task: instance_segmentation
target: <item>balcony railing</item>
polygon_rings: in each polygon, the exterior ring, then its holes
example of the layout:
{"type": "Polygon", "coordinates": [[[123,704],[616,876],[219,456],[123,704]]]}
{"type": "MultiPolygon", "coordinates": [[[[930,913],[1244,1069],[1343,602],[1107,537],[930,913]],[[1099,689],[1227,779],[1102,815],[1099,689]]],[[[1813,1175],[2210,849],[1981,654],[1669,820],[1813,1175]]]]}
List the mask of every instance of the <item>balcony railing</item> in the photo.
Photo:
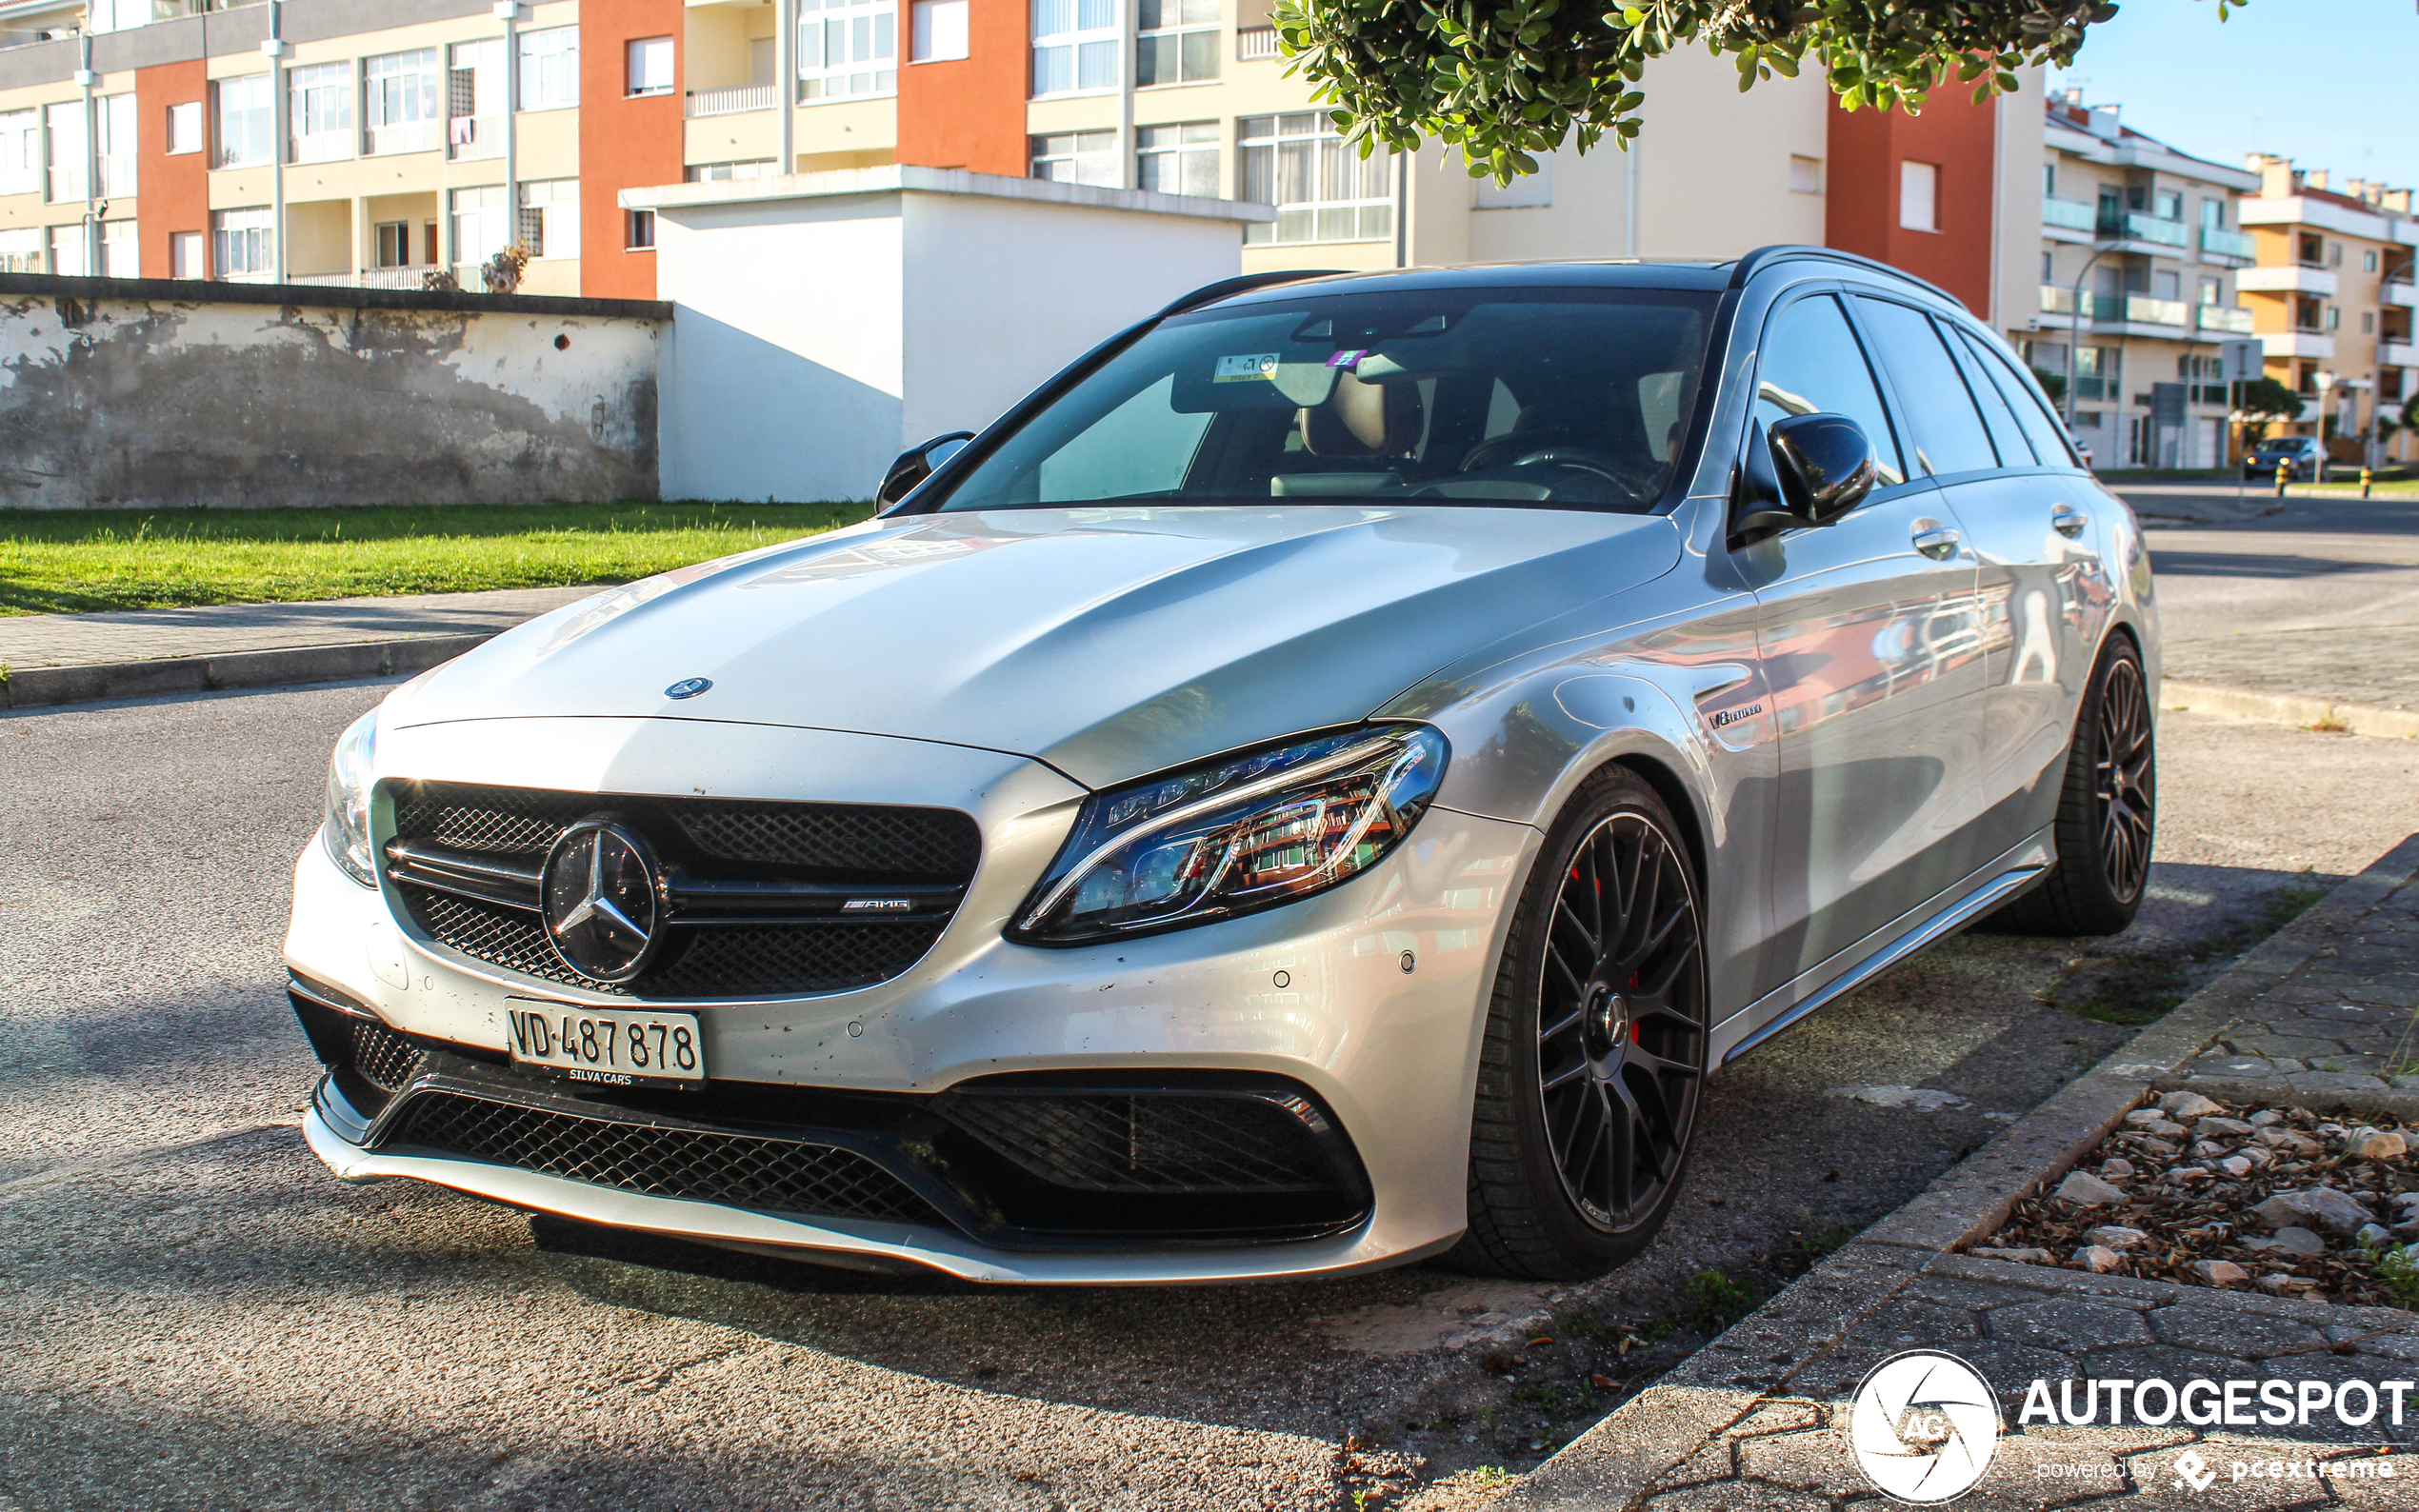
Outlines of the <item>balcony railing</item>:
{"type": "Polygon", "coordinates": [[[2244,335],[2251,334],[2253,328],[2252,312],[2247,308],[2220,305],[2201,305],[2194,308],[2199,329],[2244,335]]]}
{"type": "Polygon", "coordinates": [[[2188,324],[2189,308],[2181,300],[2161,299],[2144,295],[2129,294],[2124,298],[2123,318],[2128,324],[2148,324],[2181,328],[2188,324]]]}
{"type": "Polygon", "coordinates": [[[2089,233],[2095,233],[2097,227],[2096,208],[2091,204],[2046,196],[2043,205],[2043,220],[2045,225],[2089,233]]]}
{"type": "Polygon", "coordinates": [[[2071,315],[2075,309],[2075,291],[2069,286],[2045,284],[2040,287],[2040,310],[2045,313],[2071,315]]]}
{"type": "Polygon", "coordinates": [[[386,268],[325,273],[290,274],[284,280],[289,284],[320,287],[388,289],[419,289],[423,288],[426,274],[435,269],[432,265],[386,268]]]}
{"type": "Polygon", "coordinates": [[[2382,286],[2382,298],[2384,303],[2404,308],[2419,308],[2419,287],[2408,278],[2389,278],[2382,286]]]}
{"type": "Polygon", "coordinates": [[[450,158],[457,161],[491,158],[502,156],[504,133],[502,118],[498,116],[461,116],[448,119],[447,129],[450,158]]]}
{"type": "Polygon", "coordinates": [[[2221,257],[2248,263],[2255,261],[2256,244],[2250,235],[2204,226],[2200,230],[2200,249],[2204,255],[2221,257]]]}
{"type": "Polygon", "coordinates": [[[2397,339],[2389,336],[2381,340],[2378,347],[2378,360],[2383,366],[2405,368],[2419,367],[2419,346],[2415,346],[2407,338],[2397,339]]]}
{"type": "Polygon", "coordinates": [[[686,97],[686,118],[695,119],[773,109],[778,103],[779,90],[777,84],[689,91],[686,97]]]}
{"type": "Polygon", "coordinates": [[[2142,212],[2126,212],[2118,216],[2099,218],[2095,231],[2102,239],[2140,241],[2179,248],[2187,247],[2189,241],[2189,229],[2183,222],[2168,220],[2142,212]]]}
{"type": "Polygon", "coordinates": [[[1275,29],[1271,27],[1251,27],[1240,29],[1237,33],[1237,57],[1239,61],[1271,60],[1280,56],[1275,29]]]}
{"type": "Polygon", "coordinates": [[[2101,400],[2118,397],[2121,386],[2114,380],[2089,375],[2081,375],[2074,379],[2074,390],[2077,398],[2083,400],[2101,400]]]}

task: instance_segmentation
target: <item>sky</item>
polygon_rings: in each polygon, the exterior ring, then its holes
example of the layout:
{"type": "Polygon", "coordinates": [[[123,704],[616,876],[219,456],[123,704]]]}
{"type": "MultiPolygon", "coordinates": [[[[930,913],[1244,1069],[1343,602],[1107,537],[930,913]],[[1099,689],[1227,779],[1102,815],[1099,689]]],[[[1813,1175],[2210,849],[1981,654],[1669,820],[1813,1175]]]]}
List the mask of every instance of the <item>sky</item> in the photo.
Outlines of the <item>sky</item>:
{"type": "Polygon", "coordinates": [[[2419,10],[2413,0],[2251,0],[2219,23],[2215,0],[2122,0],[2118,18],[2091,28],[2071,70],[2051,73],[2049,88],[2082,85],[2088,104],[2121,104],[2124,123],[2189,154],[2239,167],[2247,151],[2291,155],[2299,167],[2329,169],[2336,188],[2351,177],[2384,181],[2391,187],[2419,187],[2419,10]]]}

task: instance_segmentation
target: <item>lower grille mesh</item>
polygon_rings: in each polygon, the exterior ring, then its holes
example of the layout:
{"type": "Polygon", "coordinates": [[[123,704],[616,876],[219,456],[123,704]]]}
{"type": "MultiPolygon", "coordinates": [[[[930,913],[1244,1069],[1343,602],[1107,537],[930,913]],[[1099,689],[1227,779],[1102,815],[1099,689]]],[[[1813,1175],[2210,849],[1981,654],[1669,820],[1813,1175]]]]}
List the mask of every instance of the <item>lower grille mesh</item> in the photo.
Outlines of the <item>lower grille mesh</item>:
{"type": "Polygon", "coordinates": [[[953,1093],[942,1099],[945,1115],[1024,1169],[1056,1185],[1103,1192],[1182,1194],[1299,1192],[1331,1188],[1337,1178],[1293,1104],[1317,1119],[1305,1100],[1174,1094],[1024,1095],[953,1093]]]}
{"type": "Polygon", "coordinates": [[[900,1180],[851,1150],[743,1135],[628,1124],[430,1091],[410,1102],[389,1144],[420,1145],[548,1174],[636,1192],[800,1214],[939,1223],[939,1215],[900,1180]]]}
{"type": "Polygon", "coordinates": [[[422,1053],[406,1039],[381,1025],[352,1020],[352,1065],[355,1072],[372,1085],[390,1093],[403,1087],[420,1068],[422,1053]]]}
{"type": "Polygon", "coordinates": [[[413,913],[439,942],[468,955],[538,978],[612,994],[641,993],[649,999],[690,999],[831,991],[870,985],[900,973],[930,950],[949,920],[863,924],[704,925],[682,931],[679,951],[636,985],[604,985],[572,972],[556,957],[536,916],[524,910],[406,885],[400,888],[413,913]]]}

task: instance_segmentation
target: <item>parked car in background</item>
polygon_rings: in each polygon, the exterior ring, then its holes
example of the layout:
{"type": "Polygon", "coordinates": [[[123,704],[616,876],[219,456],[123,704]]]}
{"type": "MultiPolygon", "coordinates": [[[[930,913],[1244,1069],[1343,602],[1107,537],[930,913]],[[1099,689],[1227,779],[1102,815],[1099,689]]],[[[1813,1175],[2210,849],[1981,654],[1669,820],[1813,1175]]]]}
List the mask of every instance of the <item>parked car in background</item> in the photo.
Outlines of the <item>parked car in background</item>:
{"type": "Polygon", "coordinates": [[[1425,1258],[1527,1278],[1601,1273],[1650,1241],[1683,1183],[1711,1072],[1924,947],[1997,910],[2037,934],[2110,933],[2132,919],[2150,866],[2158,643],[2149,562],[2133,515],[2090,477],[2023,365],[1949,295],[1884,266],[1815,248],[1774,248],[1729,263],[1512,266],[1229,280],[1115,336],[990,426],[904,455],[871,522],[632,584],[530,622],[402,686],[338,744],[322,835],[299,857],[286,958],[293,1005],[326,1071],[305,1121],[310,1145],[344,1178],[413,1177],[531,1209],[803,1259],[1013,1283],[1165,1283],[1345,1273],[1425,1258]]]}
{"type": "Polygon", "coordinates": [[[2248,479],[2273,481],[2281,465],[2287,469],[2288,481],[2325,481],[2326,460],[2316,437],[2293,436],[2261,441],[2245,458],[2243,464],[2244,476],[2248,479]]]}

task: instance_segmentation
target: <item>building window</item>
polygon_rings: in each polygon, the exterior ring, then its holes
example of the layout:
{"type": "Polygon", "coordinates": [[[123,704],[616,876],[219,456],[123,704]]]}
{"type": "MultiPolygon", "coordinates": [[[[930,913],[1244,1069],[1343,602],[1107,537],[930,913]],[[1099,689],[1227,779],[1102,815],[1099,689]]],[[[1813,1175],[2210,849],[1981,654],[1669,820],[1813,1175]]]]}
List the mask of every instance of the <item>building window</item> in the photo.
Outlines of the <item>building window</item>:
{"type": "Polygon", "coordinates": [[[2373,249],[2369,249],[2363,252],[2363,270],[2371,273],[2378,271],[2379,266],[2379,253],[2373,249]]]}
{"type": "Polygon", "coordinates": [[[216,103],[214,168],[223,169],[265,165],[271,161],[274,149],[274,110],[269,73],[217,80],[212,89],[216,103]]]}
{"type": "Polygon", "coordinates": [[[32,193],[41,189],[43,176],[40,115],[36,109],[27,109],[0,113],[0,194],[32,193]]]}
{"type": "Polygon", "coordinates": [[[2158,218],[2173,222],[2182,222],[2184,210],[2184,197],[2180,191],[2162,190],[2155,195],[2155,212],[2158,218]]]}
{"type": "Polygon", "coordinates": [[[674,39],[669,36],[630,40],[627,45],[627,92],[633,97],[672,93],[676,86],[674,39]]]}
{"type": "Polygon", "coordinates": [[[102,276],[132,279],[140,276],[139,245],[136,223],[131,217],[105,221],[102,225],[102,276]]]}
{"type": "Polygon", "coordinates": [[[78,224],[70,226],[55,226],[49,229],[50,271],[60,276],[91,276],[97,271],[89,265],[85,228],[78,224]]]}
{"type": "Polygon", "coordinates": [[[51,204],[83,201],[87,195],[89,161],[85,109],[81,101],[52,104],[44,108],[47,160],[47,198],[51,204]]]}
{"type": "Polygon", "coordinates": [[[2361,317],[2361,334],[2373,334],[2375,329],[2375,317],[2373,311],[2363,311],[2361,317]]]}
{"type": "Polygon", "coordinates": [[[137,193],[137,100],[133,92],[99,97],[93,103],[95,124],[98,129],[97,159],[99,177],[95,192],[102,198],[130,198],[137,193]]]}
{"type": "Polygon", "coordinates": [[[199,279],[207,275],[204,266],[204,235],[199,231],[172,232],[170,238],[170,277],[180,279],[199,279]]]}
{"type": "Polygon", "coordinates": [[[910,61],[920,62],[966,59],[969,55],[969,0],[912,0],[910,61]]]}
{"type": "Polygon", "coordinates": [[[43,232],[40,228],[27,227],[0,230],[0,272],[32,273],[44,271],[43,263],[45,252],[43,232]]]}
{"type": "Polygon", "coordinates": [[[374,249],[374,268],[398,268],[411,266],[410,249],[411,228],[409,222],[377,223],[373,228],[374,249]]]}
{"type": "Polygon", "coordinates": [[[1032,94],[1037,96],[1114,89],[1119,85],[1117,0],[1032,0],[1032,94]]]}
{"type": "Polygon", "coordinates": [[[2329,242],[2327,246],[2327,265],[2330,268],[2342,268],[2344,249],[2342,244],[2329,242]]]}
{"type": "Polygon", "coordinates": [[[365,60],[362,109],[368,152],[373,154],[430,150],[438,147],[440,54],[432,48],[370,57],[365,60]]]}
{"type": "Polygon", "coordinates": [[[525,111],[572,108],[579,104],[579,46],[577,26],[566,26],[521,32],[518,37],[519,108],[525,111]]]}
{"type": "Polygon", "coordinates": [[[2226,201],[2222,199],[2205,198],[2200,202],[2201,211],[2201,224],[2205,229],[2221,230],[2225,229],[2226,213],[2226,201]]]}
{"type": "Polygon", "coordinates": [[[271,276],[273,260],[273,229],[271,209],[264,206],[215,211],[212,217],[212,263],[216,277],[233,281],[264,282],[271,276]]]}
{"type": "Polygon", "coordinates": [[[1118,186],[1116,144],[1117,134],[1114,130],[1096,130],[1036,136],[1030,138],[1030,178],[1110,187],[1118,186]]]}
{"type": "Polygon", "coordinates": [[[687,166],[684,175],[687,182],[697,183],[750,179],[773,176],[778,166],[775,159],[760,159],[687,166]]]}
{"type": "Polygon", "coordinates": [[[1381,149],[1365,159],[1338,134],[1326,111],[1247,118],[1237,122],[1243,199],[1276,207],[1277,222],[1247,225],[1246,243],[1286,243],[1384,239],[1393,234],[1391,189],[1393,156],[1381,149]]]}
{"type": "Polygon", "coordinates": [[[652,209],[632,209],[625,212],[625,244],[627,250],[652,249],[656,245],[656,212],[652,209]]]}
{"type": "Polygon", "coordinates": [[[335,63],[291,69],[290,72],[289,123],[293,136],[290,161],[304,163],[338,160],[353,156],[352,71],[350,64],[335,63]]]}
{"type": "Polygon", "coordinates": [[[1138,0],[1137,33],[1136,88],[1213,80],[1219,77],[1221,30],[1219,0],[1138,0]]]}
{"type": "Polygon", "coordinates": [[[817,0],[800,0],[802,13],[798,43],[799,100],[810,101],[895,93],[896,86],[896,8],[893,0],[831,0],[818,7],[817,0]]]}
{"type": "Polygon", "coordinates": [[[2330,332],[2340,328],[2341,321],[2341,311],[2339,307],[2328,306],[2326,311],[2325,328],[2330,332]]]}
{"type": "Polygon", "coordinates": [[[170,105],[167,109],[166,155],[178,155],[202,151],[204,144],[204,128],[201,102],[195,101],[170,105]]]}
{"type": "Polygon", "coordinates": [[[500,184],[450,190],[451,257],[466,287],[473,287],[476,268],[509,246],[510,231],[505,212],[505,190],[500,184]]]}
{"type": "Polygon", "coordinates": [[[1901,204],[1899,225],[1904,229],[1925,231],[1938,230],[1937,205],[1938,166],[1902,159],[1900,178],[1901,204]]]}
{"type": "Polygon", "coordinates": [[[2223,303],[2222,282],[2219,278],[2202,277],[2198,282],[2200,305],[2207,307],[2214,307],[2223,303]]]}
{"type": "Polygon", "coordinates": [[[519,186],[520,204],[519,241],[534,259],[569,259],[580,256],[579,181],[573,178],[522,182],[519,186]]]}
{"type": "Polygon", "coordinates": [[[2043,189],[2045,196],[2053,196],[2056,191],[2056,163],[2050,162],[2044,165],[2044,179],[2043,189]]]}
{"type": "Polygon", "coordinates": [[[502,155],[505,99],[505,60],[501,37],[451,46],[448,73],[447,135],[450,156],[455,160],[475,160],[502,155]]]}
{"type": "Polygon", "coordinates": [[[1137,134],[1137,187],[1145,190],[1211,198],[1220,196],[1219,149],[1222,129],[1216,121],[1139,128],[1137,134]]]}
{"type": "Polygon", "coordinates": [[[1825,192],[1823,160],[1817,157],[1791,154],[1789,161],[1789,189],[1793,192],[1819,196],[1825,192]]]}
{"type": "Polygon", "coordinates": [[[2040,253],[2040,282],[2046,286],[2056,283],[2054,272],[2054,254],[2046,250],[2040,253]]]}

